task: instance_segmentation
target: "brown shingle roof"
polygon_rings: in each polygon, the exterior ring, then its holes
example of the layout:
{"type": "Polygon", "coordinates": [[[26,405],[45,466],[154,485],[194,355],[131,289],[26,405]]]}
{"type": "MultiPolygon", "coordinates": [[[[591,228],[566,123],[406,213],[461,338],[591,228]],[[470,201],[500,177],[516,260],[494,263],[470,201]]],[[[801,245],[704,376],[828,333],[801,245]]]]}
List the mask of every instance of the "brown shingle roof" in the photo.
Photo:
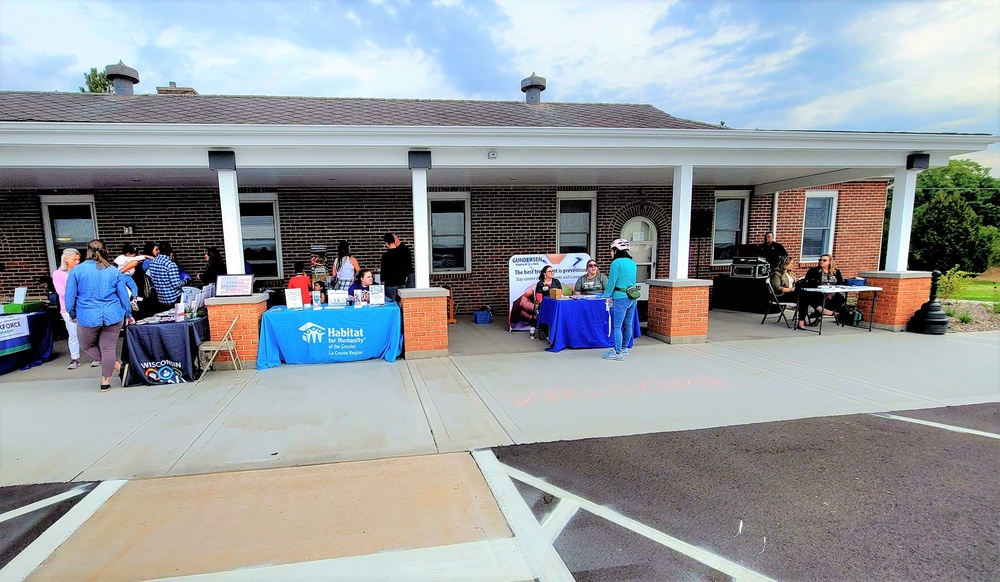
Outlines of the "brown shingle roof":
{"type": "Polygon", "coordinates": [[[258,96],[179,95],[150,95],[116,96],[108,94],[28,92],[0,92],[0,121],[31,122],[234,124],[317,125],[444,126],[541,127],[707,129],[719,129],[719,126],[674,117],[650,105],[638,104],[561,103],[544,103],[532,105],[516,101],[482,101],[330,98],[258,96]]]}

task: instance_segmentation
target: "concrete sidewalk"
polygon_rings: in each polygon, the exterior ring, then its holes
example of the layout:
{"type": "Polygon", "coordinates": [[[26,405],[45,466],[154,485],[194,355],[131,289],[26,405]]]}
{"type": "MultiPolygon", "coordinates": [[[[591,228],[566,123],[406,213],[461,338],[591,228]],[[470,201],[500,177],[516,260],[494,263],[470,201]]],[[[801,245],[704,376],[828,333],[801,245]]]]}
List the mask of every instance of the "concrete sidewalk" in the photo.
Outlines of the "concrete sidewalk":
{"type": "Polygon", "coordinates": [[[0,485],[167,476],[440,453],[546,441],[681,430],[801,418],[1000,401],[1000,332],[933,336],[875,331],[871,333],[790,334],[780,339],[724,341],[679,347],[645,339],[625,362],[602,361],[599,350],[542,351],[542,342],[528,342],[535,351],[407,361],[281,367],[265,371],[211,372],[201,384],[120,388],[102,394],[86,368],[68,372],[59,360],[34,369],[5,375],[0,388],[0,485]]]}
{"type": "Polygon", "coordinates": [[[543,344],[503,331],[455,326],[453,356],[442,359],[282,367],[264,371],[210,372],[202,384],[119,388],[100,394],[92,369],[66,370],[63,360],[4,376],[0,385],[0,485],[105,480],[75,508],[0,573],[0,579],[77,579],[83,574],[104,580],[165,578],[200,579],[325,578],[334,573],[353,579],[501,580],[566,579],[569,574],[487,449],[512,444],[682,430],[812,417],[1000,402],[1000,332],[930,336],[835,328],[819,336],[788,331],[743,314],[716,321],[715,342],[674,347],[643,337],[625,362],[604,361],[599,350],[543,351],[543,344]],[[730,324],[739,332],[717,337],[730,324]]]}

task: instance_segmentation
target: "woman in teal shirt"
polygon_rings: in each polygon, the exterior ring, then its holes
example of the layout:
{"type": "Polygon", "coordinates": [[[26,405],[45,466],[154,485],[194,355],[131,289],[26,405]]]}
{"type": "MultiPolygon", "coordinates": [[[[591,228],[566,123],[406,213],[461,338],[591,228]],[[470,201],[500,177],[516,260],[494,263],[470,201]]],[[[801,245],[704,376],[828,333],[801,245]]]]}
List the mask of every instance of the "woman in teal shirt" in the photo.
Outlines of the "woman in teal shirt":
{"type": "Polygon", "coordinates": [[[628,344],[633,338],[633,322],[637,301],[628,297],[625,291],[626,288],[636,285],[637,267],[629,252],[630,242],[624,239],[616,239],[611,245],[613,260],[610,266],[605,294],[606,300],[612,305],[612,325],[614,332],[614,347],[603,356],[606,359],[622,361],[629,353],[628,344]]]}

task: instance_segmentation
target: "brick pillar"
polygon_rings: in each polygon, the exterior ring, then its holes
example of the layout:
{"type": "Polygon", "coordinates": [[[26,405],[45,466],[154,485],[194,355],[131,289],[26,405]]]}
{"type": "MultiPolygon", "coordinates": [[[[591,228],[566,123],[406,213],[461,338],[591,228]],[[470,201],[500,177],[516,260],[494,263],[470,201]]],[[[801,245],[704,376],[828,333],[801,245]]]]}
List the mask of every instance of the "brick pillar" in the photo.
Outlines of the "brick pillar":
{"type": "Polygon", "coordinates": [[[696,279],[651,279],[646,281],[649,287],[647,335],[668,343],[677,344],[702,343],[707,341],[708,325],[709,291],[713,281],[696,279]]]}
{"type": "MultiPolygon", "coordinates": [[[[256,365],[259,341],[261,316],[266,309],[267,293],[257,293],[249,296],[239,297],[213,297],[205,300],[208,313],[212,341],[221,340],[236,316],[240,317],[233,331],[233,337],[236,343],[237,354],[243,367],[253,369],[256,365]]],[[[216,358],[215,363],[218,369],[233,369],[228,352],[223,349],[216,358]]]]}
{"type": "MultiPolygon", "coordinates": [[[[865,278],[867,285],[883,288],[878,293],[873,320],[874,327],[891,331],[904,331],[909,321],[925,302],[929,300],[931,273],[923,271],[904,271],[900,272],[880,271],[860,272],[859,276],[865,278]]],[[[858,293],[858,307],[866,321],[870,316],[872,295],[868,293],[858,293]]]]}
{"type": "Polygon", "coordinates": [[[416,359],[448,356],[448,313],[447,304],[450,293],[447,289],[436,287],[420,289],[399,289],[403,323],[404,351],[405,359],[416,359]]]}

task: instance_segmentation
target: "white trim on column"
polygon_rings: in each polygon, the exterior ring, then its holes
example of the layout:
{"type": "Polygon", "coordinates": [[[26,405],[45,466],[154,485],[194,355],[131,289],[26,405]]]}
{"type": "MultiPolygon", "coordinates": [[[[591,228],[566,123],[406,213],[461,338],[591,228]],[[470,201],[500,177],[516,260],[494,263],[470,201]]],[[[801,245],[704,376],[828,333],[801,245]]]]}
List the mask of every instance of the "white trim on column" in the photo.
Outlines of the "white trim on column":
{"type": "Polygon", "coordinates": [[[906,271],[908,264],[908,256],[915,199],[915,190],[917,178],[919,171],[902,168],[897,168],[895,172],[895,180],[893,190],[893,197],[890,215],[888,239],[886,253],[885,270],[891,272],[906,271]]]}
{"type": "Polygon", "coordinates": [[[688,274],[690,247],[690,227],[692,204],[693,176],[693,165],[684,165],[675,168],[673,175],[672,204],[670,261],[669,274],[669,279],[688,279],[688,274]]]}
{"type": "Polygon", "coordinates": [[[430,243],[429,228],[429,206],[427,188],[427,169],[411,169],[412,181],[412,198],[414,237],[413,244],[415,277],[417,288],[425,289],[430,287],[429,277],[430,273],[430,256],[429,247],[430,243]]]}

